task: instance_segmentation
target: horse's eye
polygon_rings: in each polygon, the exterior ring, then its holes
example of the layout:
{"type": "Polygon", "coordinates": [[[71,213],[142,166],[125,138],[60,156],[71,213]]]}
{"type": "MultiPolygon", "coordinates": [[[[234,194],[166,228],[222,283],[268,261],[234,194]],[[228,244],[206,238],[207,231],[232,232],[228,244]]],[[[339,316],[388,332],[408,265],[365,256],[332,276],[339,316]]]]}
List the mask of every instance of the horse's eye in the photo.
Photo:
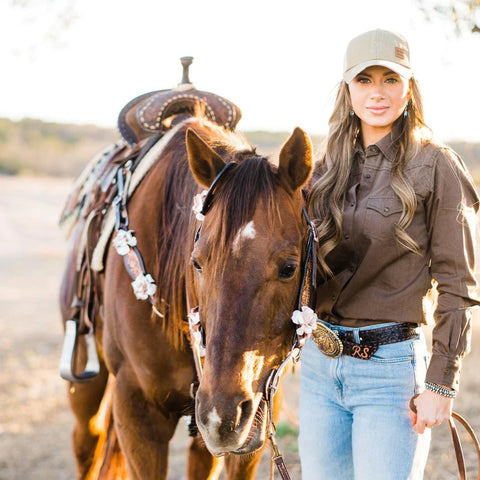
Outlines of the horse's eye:
{"type": "Polygon", "coordinates": [[[192,258],[191,262],[194,267],[198,273],[201,273],[202,271],[202,267],[199,263],[195,258],[192,258]]]}
{"type": "Polygon", "coordinates": [[[293,277],[294,276],[297,269],[297,265],[295,263],[287,262],[286,262],[279,267],[279,278],[282,279],[288,279],[293,277]]]}

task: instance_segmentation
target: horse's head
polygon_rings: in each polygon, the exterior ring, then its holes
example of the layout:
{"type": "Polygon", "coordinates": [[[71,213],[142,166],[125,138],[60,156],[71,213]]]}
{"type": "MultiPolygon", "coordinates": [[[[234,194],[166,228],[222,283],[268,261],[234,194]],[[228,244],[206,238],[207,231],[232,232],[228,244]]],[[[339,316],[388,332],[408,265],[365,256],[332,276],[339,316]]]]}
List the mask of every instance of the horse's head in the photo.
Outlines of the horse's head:
{"type": "MultiPolygon", "coordinates": [[[[253,152],[236,159],[234,165],[224,171],[214,187],[213,196],[208,199],[209,207],[196,240],[192,256],[192,264],[195,269],[200,320],[205,333],[206,351],[202,377],[196,398],[196,422],[209,449],[213,454],[254,452],[264,444],[266,430],[264,388],[272,369],[277,368],[291,348],[295,330],[291,318],[298,297],[307,227],[302,212],[303,202],[301,188],[308,179],[312,166],[311,144],[306,134],[298,127],[281,149],[278,168],[253,152]]],[[[190,168],[197,182],[207,190],[231,158],[229,153],[220,155],[190,129],[187,133],[187,146],[190,168]]]]}

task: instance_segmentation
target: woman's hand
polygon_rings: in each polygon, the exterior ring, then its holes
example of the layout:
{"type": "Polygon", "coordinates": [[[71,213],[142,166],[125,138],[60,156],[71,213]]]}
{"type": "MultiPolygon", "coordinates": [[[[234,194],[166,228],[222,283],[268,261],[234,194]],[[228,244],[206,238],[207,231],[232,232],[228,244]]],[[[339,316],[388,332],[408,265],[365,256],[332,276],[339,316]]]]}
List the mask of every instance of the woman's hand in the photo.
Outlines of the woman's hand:
{"type": "Polygon", "coordinates": [[[453,403],[453,399],[440,395],[429,390],[425,390],[413,400],[417,410],[416,413],[410,410],[410,416],[412,424],[420,435],[425,432],[425,428],[431,428],[442,423],[443,421],[448,420],[451,415],[453,403]]]}

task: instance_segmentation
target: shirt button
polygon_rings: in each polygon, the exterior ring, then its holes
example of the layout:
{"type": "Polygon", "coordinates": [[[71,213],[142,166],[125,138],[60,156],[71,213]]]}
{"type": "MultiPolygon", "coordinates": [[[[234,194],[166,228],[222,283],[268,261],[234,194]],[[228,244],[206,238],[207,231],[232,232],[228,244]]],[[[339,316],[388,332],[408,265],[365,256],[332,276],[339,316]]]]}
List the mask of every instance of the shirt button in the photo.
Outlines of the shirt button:
{"type": "Polygon", "coordinates": [[[366,177],[364,178],[370,179],[371,178],[371,174],[370,173],[366,173],[364,176],[366,177]]]}
{"type": "Polygon", "coordinates": [[[350,237],[349,234],[344,234],[344,238],[347,239],[351,238],[350,237]]]}
{"type": "Polygon", "coordinates": [[[390,208],[388,207],[384,207],[384,211],[387,212],[391,211],[390,210],[390,208]]]}
{"type": "Polygon", "coordinates": [[[355,205],[355,202],[351,202],[350,205],[352,207],[356,206],[355,205]]]}

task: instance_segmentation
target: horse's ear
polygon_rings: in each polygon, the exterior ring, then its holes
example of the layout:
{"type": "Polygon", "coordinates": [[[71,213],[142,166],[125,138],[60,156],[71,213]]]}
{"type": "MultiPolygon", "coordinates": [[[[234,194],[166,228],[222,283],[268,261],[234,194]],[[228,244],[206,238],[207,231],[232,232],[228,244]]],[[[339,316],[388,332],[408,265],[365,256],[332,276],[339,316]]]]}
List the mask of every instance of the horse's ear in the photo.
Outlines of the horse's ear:
{"type": "Polygon", "coordinates": [[[201,139],[195,131],[189,128],[186,132],[186,143],[189,165],[194,177],[198,184],[207,189],[208,189],[220,171],[225,167],[225,163],[221,157],[208,145],[201,139]]]}
{"type": "Polygon", "coordinates": [[[312,147],[311,142],[307,133],[297,126],[294,131],[284,144],[281,149],[279,156],[279,161],[278,174],[282,182],[293,191],[295,191],[302,187],[307,181],[312,170],[312,147]]]}

